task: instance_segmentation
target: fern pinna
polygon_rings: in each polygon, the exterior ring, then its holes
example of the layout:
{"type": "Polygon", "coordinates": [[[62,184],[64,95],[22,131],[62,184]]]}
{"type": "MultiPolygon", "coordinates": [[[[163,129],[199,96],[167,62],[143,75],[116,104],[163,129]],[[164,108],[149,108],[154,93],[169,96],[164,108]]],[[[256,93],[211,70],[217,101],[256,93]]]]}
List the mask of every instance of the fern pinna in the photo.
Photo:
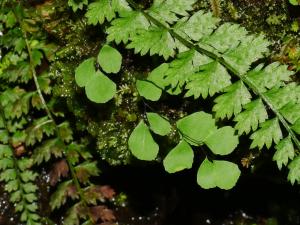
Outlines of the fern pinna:
{"type": "MultiPolygon", "coordinates": [[[[86,16],[90,25],[102,24],[106,21],[110,22],[106,30],[108,42],[124,43],[128,49],[133,49],[136,54],[160,55],[167,61],[153,70],[145,80],[138,80],[136,84],[140,95],[149,101],[158,101],[163,93],[174,95],[184,94],[184,97],[192,97],[199,102],[203,99],[210,97],[214,99],[214,105],[211,112],[216,120],[230,119],[235,122],[234,131],[232,127],[217,128],[211,115],[203,112],[197,112],[176,122],[176,127],[182,137],[180,142],[164,160],[166,171],[174,172],[191,167],[193,160],[193,152],[190,145],[200,146],[204,144],[216,155],[226,155],[232,152],[239,142],[237,136],[249,135],[252,141],[250,148],[270,148],[274,142],[276,151],[273,158],[277,163],[279,168],[288,165],[289,171],[288,179],[293,183],[300,182],[299,163],[300,157],[297,153],[300,148],[300,143],[297,136],[300,132],[300,92],[299,85],[293,81],[293,71],[288,70],[287,66],[274,62],[268,65],[257,62],[267,55],[269,43],[262,34],[256,35],[249,34],[244,28],[232,23],[223,23],[209,12],[195,11],[193,7],[195,0],[180,1],[176,0],[155,0],[151,6],[146,9],[132,0],[99,0],[89,4],[86,16]],[[172,163],[172,169],[168,168],[172,163]],[[205,129],[206,134],[202,135],[205,129]]],[[[198,183],[205,188],[218,187],[228,189],[234,186],[240,172],[237,165],[228,161],[206,159],[202,163],[198,172],[198,183]],[[224,181],[223,174],[226,174],[228,182],[224,181]]],[[[160,122],[168,119],[156,114],[156,128],[148,117],[141,121],[133,131],[129,140],[129,148],[136,157],[145,160],[152,160],[156,158],[159,147],[152,137],[151,132],[161,128],[160,122]]]]}
{"type": "Polygon", "coordinates": [[[86,146],[73,140],[72,131],[67,121],[62,120],[63,112],[58,111],[57,105],[60,99],[50,97],[52,89],[48,67],[43,65],[47,62],[54,62],[54,53],[57,49],[56,45],[46,42],[46,35],[40,31],[37,15],[33,7],[24,7],[20,2],[5,2],[0,14],[5,26],[4,32],[0,39],[0,45],[5,47],[0,64],[0,109],[1,113],[0,122],[0,181],[4,182],[6,191],[10,193],[10,201],[14,204],[16,212],[21,214],[20,220],[28,225],[53,224],[38,207],[38,188],[36,184],[36,178],[40,175],[35,171],[42,162],[45,167],[46,162],[51,162],[50,183],[53,192],[50,201],[50,206],[53,211],[60,208],[67,203],[67,199],[73,199],[68,202],[68,207],[62,221],[65,225],[88,224],[95,224],[100,221],[113,221],[115,218],[112,212],[103,203],[114,196],[114,192],[107,186],[94,185],[90,180],[90,176],[97,176],[100,172],[91,154],[87,151],[86,146]],[[55,118],[62,122],[56,123],[55,118]],[[47,103],[46,99],[50,99],[47,103]]]}

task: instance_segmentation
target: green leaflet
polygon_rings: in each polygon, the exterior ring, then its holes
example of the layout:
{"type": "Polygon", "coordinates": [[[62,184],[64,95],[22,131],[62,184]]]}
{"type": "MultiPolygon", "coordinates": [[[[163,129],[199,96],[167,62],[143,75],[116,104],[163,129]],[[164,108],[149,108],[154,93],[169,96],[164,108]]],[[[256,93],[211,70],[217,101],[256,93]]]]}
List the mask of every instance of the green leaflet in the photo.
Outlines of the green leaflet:
{"type": "MultiPolygon", "coordinates": [[[[85,91],[88,99],[96,103],[105,103],[111,100],[115,96],[116,90],[116,84],[100,71],[96,71],[94,64],[96,59],[90,58],[81,63],[75,70],[75,79],[77,84],[81,87],[85,87],[85,91]]],[[[120,71],[121,67],[122,60],[122,56],[117,50],[113,48],[108,45],[104,45],[100,50],[98,57],[98,62],[103,70],[108,73],[116,73],[120,71]]]]}
{"type": "Polygon", "coordinates": [[[87,83],[85,88],[87,97],[92,101],[96,103],[105,103],[112,99],[114,96],[116,92],[116,84],[103,74],[102,73],[98,71],[87,83]]]}
{"type": "Polygon", "coordinates": [[[261,99],[260,99],[253,101],[244,106],[244,111],[237,115],[234,119],[237,123],[235,127],[238,131],[239,135],[241,135],[244,133],[248,134],[251,130],[256,131],[259,125],[260,124],[264,122],[268,119],[268,115],[261,99]]]}
{"type": "Polygon", "coordinates": [[[300,105],[299,103],[289,102],[280,109],[280,111],[284,117],[285,117],[288,122],[292,124],[296,123],[296,122],[300,117],[300,105]]]}
{"type": "Polygon", "coordinates": [[[186,141],[182,140],[176,147],[171,150],[165,158],[163,162],[164,167],[167,172],[170,173],[174,173],[185,169],[189,169],[192,168],[193,161],[194,157],[193,149],[190,146],[186,141]]]}
{"type": "Polygon", "coordinates": [[[231,127],[230,126],[226,126],[219,129],[214,133],[207,137],[204,142],[211,149],[214,154],[223,155],[227,155],[231,153],[237,146],[239,142],[238,137],[234,135],[235,130],[231,127]]]}
{"type": "Polygon", "coordinates": [[[141,96],[148,100],[154,101],[158,101],[160,99],[162,92],[162,90],[150,81],[146,80],[137,80],[136,85],[136,87],[138,91],[141,96]]]}
{"type": "Polygon", "coordinates": [[[148,127],[146,125],[143,121],[141,121],[131,134],[128,141],[129,148],[134,156],[141,160],[143,160],[150,161],[155,159],[158,153],[159,149],[159,147],[153,139],[148,127]]]}
{"type": "Polygon", "coordinates": [[[84,5],[87,5],[88,4],[88,0],[79,0],[81,1],[75,0],[68,0],[68,5],[73,8],[72,9],[75,13],[78,9],[82,10],[84,5]]]}
{"type": "Polygon", "coordinates": [[[213,16],[211,12],[206,13],[201,10],[194,14],[190,17],[185,17],[178,21],[174,27],[175,31],[183,36],[187,36],[193,40],[195,41],[199,41],[200,40],[204,37],[208,36],[213,32],[220,20],[220,19],[213,16]]]}
{"type": "Polygon", "coordinates": [[[205,139],[212,134],[216,132],[217,128],[215,125],[215,122],[211,115],[203,112],[197,112],[183,118],[179,120],[176,124],[182,135],[185,140],[192,145],[196,145],[197,146],[202,145],[205,139]]]}
{"type": "Polygon", "coordinates": [[[214,33],[210,35],[203,38],[202,42],[216,49],[220,52],[223,53],[231,49],[235,48],[239,45],[241,40],[242,40],[246,37],[248,32],[247,32],[245,28],[239,26],[238,24],[224,23],[214,31],[214,33]]]}
{"type": "Polygon", "coordinates": [[[260,149],[262,149],[265,144],[267,148],[270,148],[272,144],[273,140],[276,144],[282,139],[282,134],[277,117],[273,119],[269,120],[261,124],[261,128],[255,132],[249,138],[253,140],[251,145],[250,148],[254,148],[257,147],[260,149]]]}
{"type": "Polygon", "coordinates": [[[231,153],[237,146],[239,142],[238,141],[238,137],[234,135],[234,128],[227,126],[228,127],[223,127],[219,129],[215,126],[215,121],[210,114],[202,112],[197,112],[185,117],[177,122],[177,126],[183,137],[186,141],[192,145],[199,146],[205,143],[210,149],[214,154],[223,155],[227,155],[231,153]]]}
{"type": "Polygon", "coordinates": [[[280,109],[290,102],[295,103],[296,103],[299,98],[299,85],[298,87],[296,83],[289,83],[289,84],[281,88],[277,87],[275,87],[265,93],[265,94],[270,100],[276,109],[280,109]]]}
{"type": "Polygon", "coordinates": [[[122,56],[117,50],[113,48],[108,45],[104,45],[101,49],[98,56],[98,62],[104,71],[108,73],[117,73],[120,71],[122,62],[122,56]]]}
{"type": "Polygon", "coordinates": [[[75,80],[78,86],[81,87],[85,87],[88,81],[93,77],[96,72],[94,64],[95,64],[95,58],[89,58],[81,63],[76,69],[75,72],[75,80]]]}
{"type": "Polygon", "coordinates": [[[290,81],[290,77],[293,73],[294,72],[288,70],[286,65],[280,65],[280,63],[276,62],[273,63],[263,68],[263,64],[258,65],[257,67],[249,72],[248,72],[247,76],[256,86],[261,92],[265,92],[268,89],[270,89],[276,86],[280,86],[284,85],[283,81],[284,82],[290,81]]]}
{"type": "Polygon", "coordinates": [[[222,189],[228,190],[234,187],[241,173],[237,165],[233,163],[226,161],[215,160],[211,162],[207,159],[205,159],[202,163],[198,171],[197,176],[197,181],[200,186],[205,189],[209,189],[211,188],[218,187],[222,189]]]}
{"type": "Polygon", "coordinates": [[[296,181],[299,185],[300,181],[300,156],[297,156],[288,166],[289,170],[290,170],[288,175],[288,179],[293,185],[296,181]]]}
{"type": "Polygon", "coordinates": [[[241,74],[242,74],[246,73],[249,69],[251,64],[264,56],[264,54],[268,52],[268,49],[269,43],[265,38],[263,35],[261,35],[257,37],[248,35],[247,37],[243,39],[239,45],[234,49],[230,50],[223,55],[224,59],[229,63],[241,74]],[[253,46],[250,49],[249,46],[253,46]],[[243,56],[242,60],[241,56],[243,56]]]}
{"type": "Polygon", "coordinates": [[[239,81],[224,89],[225,92],[226,93],[220,96],[215,99],[215,104],[212,111],[216,112],[216,117],[222,119],[227,118],[225,117],[230,118],[234,115],[236,115],[242,111],[242,107],[251,101],[251,96],[249,92],[245,86],[241,81],[239,81]]]}
{"type": "Polygon", "coordinates": [[[132,34],[131,39],[131,43],[127,44],[127,48],[132,49],[134,49],[135,54],[140,53],[142,56],[147,54],[149,51],[150,55],[152,55],[157,54],[164,57],[166,61],[169,57],[174,56],[176,47],[175,42],[173,38],[166,29],[157,27],[152,27],[154,28],[149,28],[148,30],[142,29],[137,30],[137,32],[132,34]]]}
{"type": "Polygon", "coordinates": [[[114,41],[118,44],[122,42],[124,43],[128,43],[128,42],[136,32],[138,30],[143,29],[147,29],[150,25],[147,19],[139,12],[132,11],[127,13],[120,18],[118,18],[112,21],[112,25],[107,29],[108,34],[107,39],[109,41],[114,41]]]}
{"type": "Polygon", "coordinates": [[[147,113],[147,119],[150,125],[150,129],[155,133],[159,135],[164,136],[170,133],[171,131],[171,126],[169,122],[164,118],[159,115],[160,114],[154,113],[147,113]]]}
{"type": "Polygon", "coordinates": [[[202,66],[201,65],[198,72],[187,77],[187,81],[186,88],[188,90],[186,94],[185,93],[185,97],[194,96],[195,99],[199,97],[201,94],[204,99],[209,95],[212,96],[221,91],[226,87],[230,85],[231,83],[230,78],[231,80],[231,78],[227,71],[222,65],[215,61],[202,66]]]}
{"type": "Polygon", "coordinates": [[[209,63],[211,60],[207,57],[200,54],[194,50],[189,50],[178,54],[176,59],[169,63],[169,68],[165,70],[161,71],[163,72],[163,80],[164,78],[163,84],[168,88],[168,92],[172,94],[177,94],[181,93],[181,89],[188,80],[191,75],[194,74],[199,71],[199,67],[204,64],[209,63]],[[177,88],[177,91],[173,91],[176,90],[177,88]]]}
{"type": "Polygon", "coordinates": [[[294,158],[295,153],[294,152],[294,147],[290,137],[287,137],[279,142],[276,146],[276,151],[273,157],[273,161],[276,161],[279,169],[281,170],[283,165],[285,166],[287,165],[289,160],[294,158]]]}
{"type": "Polygon", "coordinates": [[[128,5],[126,1],[118,0],[96,0],[98,1],[92,3],[88,5],[88,12],[87,10],[86,16],[88,20],[88,24],[96,25],[98,23],[102,24],[105,20],[110,21],[116,16],[116,12],[121,13],[131,10],[128,5]]]}
{"type": "Polygon", "coordinates": [[[193,4],[197,1],[195,0],[187,0],[183,2],[184,1],[170,0],[166,1],[162,0],[154,0],[153,4],[148,11],[150,15],[151,15],[159,20],[164,23],[172,23],[178,19],[177,15],[180,16],[185,16],[189,14],[187,12],[192,10],[193,8],[193,4]]]}
{"type": "Polygon", "coordinates": [[[299,5],[299,1],[297,0],[289,0],[290,3],[295,6],[299,5]]]}
{"type": "Polygon", "coordinates": [[[292,127],[293,130],[298,134],[300,134],[300,119],[298,119],[292,127]]]}

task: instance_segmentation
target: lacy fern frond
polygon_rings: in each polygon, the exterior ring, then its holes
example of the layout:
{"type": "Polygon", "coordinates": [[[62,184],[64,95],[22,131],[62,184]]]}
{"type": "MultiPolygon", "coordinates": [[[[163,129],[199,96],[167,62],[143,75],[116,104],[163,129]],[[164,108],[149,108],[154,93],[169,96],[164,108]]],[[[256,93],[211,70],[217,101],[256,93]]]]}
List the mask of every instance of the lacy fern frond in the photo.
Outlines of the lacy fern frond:
{"type": "MultiPolygon", "coordinates": [[[[256,35],[249,34],[246,29],[236,24],[228,23],[219,24],[219,19],[213,17],[211,13],[206,13],[202,11],[191,13],[194,1],[183,2],[174,0],[155,1],[149,9],[143,9],[132,0],[126,0],[129,4],[128,14],[124,13],[118,18],[113,19],[108,29],[108,36],[110,41],[127,43],[127,48],[132,48],[143,55],[148,54],[158,54],[165,58],[174,57],[172,61],[164,65],[164,69],[155,69],[155,79],[148,77],[147,80],[155,86],[163,89],[170,94],[176,95],[182,93],[187,97],[192,96],[196,99],[200,97],[205,98],[209,96],[213,98],[215,103],[212,110],[217,119],[233,119],[236,123],[235,128],[240,135],[249,134],[252,141],[251,148],[261,148],[265,146],[269,149],[275,142],[277,151],[276,158],[279,166],[287,164],[287,160],[292,159],[291,146],[280,142],[285,136],[286,131],[291,139],[294,149],[300,149],[300,142],[295,132],[299,132],[299,85],[292,81],[291,77],[294,73],[288,70],[287,66],[275,62],[268,65],[260,64],[253,68],[253,64],[264,57],[268,52],[269,43],[262,34],[256,35]],[[287,159],[280,156],[282,151],[289,152],[287,159]],[[130,21],[130,31],[126,30],[126,21],[130,21]],[[133,21],[144,21],[143,23],[139,22],[137,27],[133,26],[133,21]],[[122,34],[122,25],[126,32],[122,34]],[[234,79],[230,79],[230,75],[234,75],[234,79]]],[[[293,182],[300,181],[299,176],[295,176],[296,169],[294,160],[289,167],[290,171],[289,179],[293,182]]]]}

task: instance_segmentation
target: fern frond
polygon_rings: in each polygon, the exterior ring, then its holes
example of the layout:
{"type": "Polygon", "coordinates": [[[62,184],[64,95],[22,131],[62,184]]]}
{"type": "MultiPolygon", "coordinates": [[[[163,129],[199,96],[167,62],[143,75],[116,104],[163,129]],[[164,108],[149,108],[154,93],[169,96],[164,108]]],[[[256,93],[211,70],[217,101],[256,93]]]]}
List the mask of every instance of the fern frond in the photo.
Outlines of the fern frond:
{"type": "MultiPolygon", "coordinates": [[[[167,50],[154,51],[149,47],[143,48],[142,44],[151,38],[153,29],[162,29],[174,39],[171,49],[167,49],[169,56],[173,56],[170,52],[176,50],[180,52],[172,62],[168,64],[168,68],[160,72],[153,81],[157,87],[161,87],[171,94],[178,94],[187,89],[186,96],[200,97],[205,98],[209,95],[213,97],[217,92],[225,92],[214,100],[215,104],[213,108],[216,118],[222,119],[234,117],[239,135],[252,133],[250,137],[253,141],[250,147],[261,149],[264,145],[269,149],[274,141],[278,149],[284,149],[279,142],[284,137],[280,125],[285,128],[296,148],[300,149],[300,142],[294,132],[300,131],[299,105],[300,87],[295,83],[290,83],[293,72],[288,70],[287,66],[275,62],[265,66],[261,64],[251,70],[253,63],[262,58],[268,53],[269,43],[263,35],[251,35],[241,26],[227,22],[218,27],[218,19],[213,18],[210,13],[197,12],[190,16],[189,15],[193,1],[189,2],[185,9],[182,5],[182,10],[177,12],[168,8],[172,3],[175,9],[181,2],[173,0],[157,1],[147,10],[143,10],[131,0],[127,0],[130,6],[142,15],[149,21],[150,25],[147,29],[132,31],[133,37],[128,36],[129,46],[138,52],[154,54],[159,54],[167,50]],[[232,84],[228,74],[234,75],[239,80],[232,84]],[[268,111],[273,113],[274,117],[269,118],[268,111]],[[194,55],[198,55],[198,59],[194,61],[194,55]],[[158,13],[158,6],[162,7],[158,13]],[[197,27],[194,23],[201,24],[197,27]],[[180,20],[179,15],[184,16],[180,20]]],[[[286,164],[286,158],[278,165],[286,164]]],[[[110,29],[114,27],[114,23],[110,29]]]]}
{"type": "Polygon", "coordinates": [[[250,93],[246,87],[243,82],[239,81],[235,83],[224,89],[225,93],[215,99],[215,104],[212,110],[216,112],[216,117],[219,118],[223,119],[227,117],[228,119],[235,115],[239,114],[242,110],[243,106],[250,102],[252,97],[250,93]]]}
{"type": "Polygon", "coordinates": [[[273,157],[273,160],[277,162],[278,168],[281,169],[283,165],[286,166],[287,166],[289,160],[293,160],[294,156],[295,156],[294,147],[290,136],[287,137],[279,142],[276,146],[276,151],[273,157]]]}
{"type": "Polygon", "coordinates": [[[126,1],[116,0],[99,0],[90,4],[89,4],[87,13],[86,14],[87,20],[88,18],[88,23],[91,24],[95,25],[98,23],[102,24],[105,20],[110,21],[116,16],[116,12],[122,13],[124,11],[130,11],[130,9],[126,1]]]}
{"type": "Polygon", "coordinates": [[[178,16],[187,16],[189,10],[190,12],[193,8],[193,4],[197,1],[195,0],[188,0],[184,1],[170,0],[167,1],[163,0],[154,0],[153,4],[152,5],[147,11],[150,15],[162,22],[171,24],[176,21],[178,20],[178,16]]]}
{"type": "Polygon", "coordinates": [[[207,98],[208,95],[211,96],[215,95],[216,93],[220,92],[225,88],[231,84],[231,77],[223,66],[217,62],[212,62],[199,67],[199,72],[198,72],[187,77],[186,88],[188,90],[186,94],[185,93],[185,97],[188,97],[193,95],[195,99],[199,98],[201,94],[203,99],[207,98]]]}
{"type": "Polygon", "coordinates": [[[206,13],[204,11],[200,10],[192,15],[191,17],[184,17],[178,21],[175,25],[173,29],[180,35],[189,37],[192,40],[197,42],[201,40],[201,39],[210,35],[211,35],[216,28],[220,20],[216,17],[213,17],[213,16],[210,12],[206,13]]]}
{"type": "Polygon", "coordinates": [[[126,46],[131,49],[134,49],[135,53],[139,53],[143,55],[147,54],[149,51],[150,55],[152,55],[157,54],[162,56],[167,60],[170,56],[174,56],[176,47],[175,42],[173,38],[166,29],[157,27],[152,27],[154,28],[149,28],[148,30],[142,29],[136,31],[136,33],[132,34],[131,39],[131,43],[130,43],[126,46]]]}
{"type": "Polygon", "coordinates": [[[122,17],[116,19],[112,21],[112,26],[110,26],[107,30],[108,35],[107,40],[110,41],[114,41],[118,44],[122,42],[126,44],[130,40],[132,39],[134,34],[139,30],[143,30],[147,29],[151,25],[150,24],[146,18],[139,12],[131,11],[126,14],[122,17]]]}

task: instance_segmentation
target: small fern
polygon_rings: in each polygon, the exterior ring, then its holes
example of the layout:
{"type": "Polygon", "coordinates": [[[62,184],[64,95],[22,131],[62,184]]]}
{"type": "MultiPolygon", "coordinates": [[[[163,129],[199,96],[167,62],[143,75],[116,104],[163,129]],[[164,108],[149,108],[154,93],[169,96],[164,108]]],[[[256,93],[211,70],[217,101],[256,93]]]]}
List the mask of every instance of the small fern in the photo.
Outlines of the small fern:
{"type": "MultiPolygon", "coordinates": [[[[255,67],[253,65],[268,53],[269,42],[261,35],[251,35],[244,28],[232,23],[222,23],[210,13],[201,11],[190,13],[193,9],[194,0],[182,2],[174,0],[161,1],[157,0],[147,9],[143,9],[132,0],[125,1],[115,1],[124,7],[112,7],[109,15],[101,14],[101,20],[90,22],[90,24],[103,23],[105,19],[112,23],[107,29],[107,39],[118,43],[122,42],[136,53],[162,56],[166,60],[174,57],[170,62],[164,63],[152,71],[146,80],[138,81],[137,88],[142,96],[151,101],[157,101],[164,92],[174,95],[184,93],[185,97],[192,97],[205,99],[209,96],[215,99],[212,112],[217,120],[230,119],[236,122],[235,129],[239,135],[249,134],[252,141],[250,148],[262,149],[265,145],[269,149],[274,142],[277,151],[274,156],[280,168],[292,161],[289,165],[290,172],[287,178],[292,182],[300,182],[297,164],[298,156],[294,159],[300,146],[298,137],[300,120],[299,107],[299,85],[291,80],[293,72],[288,70],[287,66],[275,62],[268,65],[261,64],[255,67]]],[[[132,152],[136,155],[135,149],[144,152],[146,160],[154,159],[158,152],[158,148],[152,139],[145,122],[141,122],[133,132],[129,142],[132,152]],[[138,142],[134,148],[131,141],[134,135],[141,135],[146,138],[148,144],[141,146],[138,142]]],[[[89,8],[87,18],[96,17],[100,15],[89,8]]],[[[225,132],[219,139],[221,145],[226,145],[225,132]]],[[[203,163],[208,167],[218,166],[204,159],[203,163]]],[[[100,2],[107,7],[113,6],[108,0],[100,2]]],[[[222,186],[216,183],[203,186],[207,187],[222,186]]],[[[195,125],[202,126],[199,121],[195,125]]],[[[200,171],[208,171],[201,167],[200,171]]]]}
{"type": "MultiPolygon", "coordinates": [[[[108,199],[112,199],[114,192],[110,190],[103,190],[102,186],[95,185],[90,181],[90,177],[100,175],[96,162],[91,160],[92,156],[81,144],[73,141],[73,134],[68,122],[61,119],[62,112],[58,112],[55,108],[59,100],[48,95],[52,93],[52,88],[47,68],[43,68],[42,64],[54,60],[49,53],[57,48],[45,42],[46,36],[42,33],[36,32],[40,29],[37,21],[32,21],[33,15],[32,8],[23,7],[22,3],[17,2],[10,6],[4,9],[4,16],[8,14],[13,17],[14,21],[6,21],[6,26],[11,28],[1,38],[1,45],[8,47],[8,53],[4,54],[0,64],[0,78],[7,86],[1,86],[0,103],[2,115],[1,122],[0,159],[2,163],[0,180],[5,182],[6,189],[11,195],[11,201],[21,215],[20,220],[30,225],[44,224],[44,221],[49,221],[48,217],[43,219],[36,204],[38,188],[34,181],[38,174],[31,171],[31,166],[38,166],[52,160],[53,164],[50,174],[50,183],[53,187],[53,193],[50,203],[52,210],[59,208],[65,203],[68,197],[73,198],[73,206],[69,209],[64,217],[64,224],[74,225],[79,224],[95,224],[100,221],[108,221],[102,215],[103,211],[110,215],[109,222],[115,219],[113,214],[103,203],[108,199]],[[63,177],[67,180],[57,185],[63,177]],[[11,41],[18,43],[17,45],[11,45],[11,41]],[[2,130],[4,122],[6,130],[2,130]],[[57,117],[60,122],[56,124],[57,117]],[[50,98],[49,103],[45,100],[50,98]]],[[[74,10],[82,8],[84,5],[77,5],[72,1],[68,1],[74,10]]],[[[107,64],[103,66],[107,70],[112,69],[107,64]]]]}

